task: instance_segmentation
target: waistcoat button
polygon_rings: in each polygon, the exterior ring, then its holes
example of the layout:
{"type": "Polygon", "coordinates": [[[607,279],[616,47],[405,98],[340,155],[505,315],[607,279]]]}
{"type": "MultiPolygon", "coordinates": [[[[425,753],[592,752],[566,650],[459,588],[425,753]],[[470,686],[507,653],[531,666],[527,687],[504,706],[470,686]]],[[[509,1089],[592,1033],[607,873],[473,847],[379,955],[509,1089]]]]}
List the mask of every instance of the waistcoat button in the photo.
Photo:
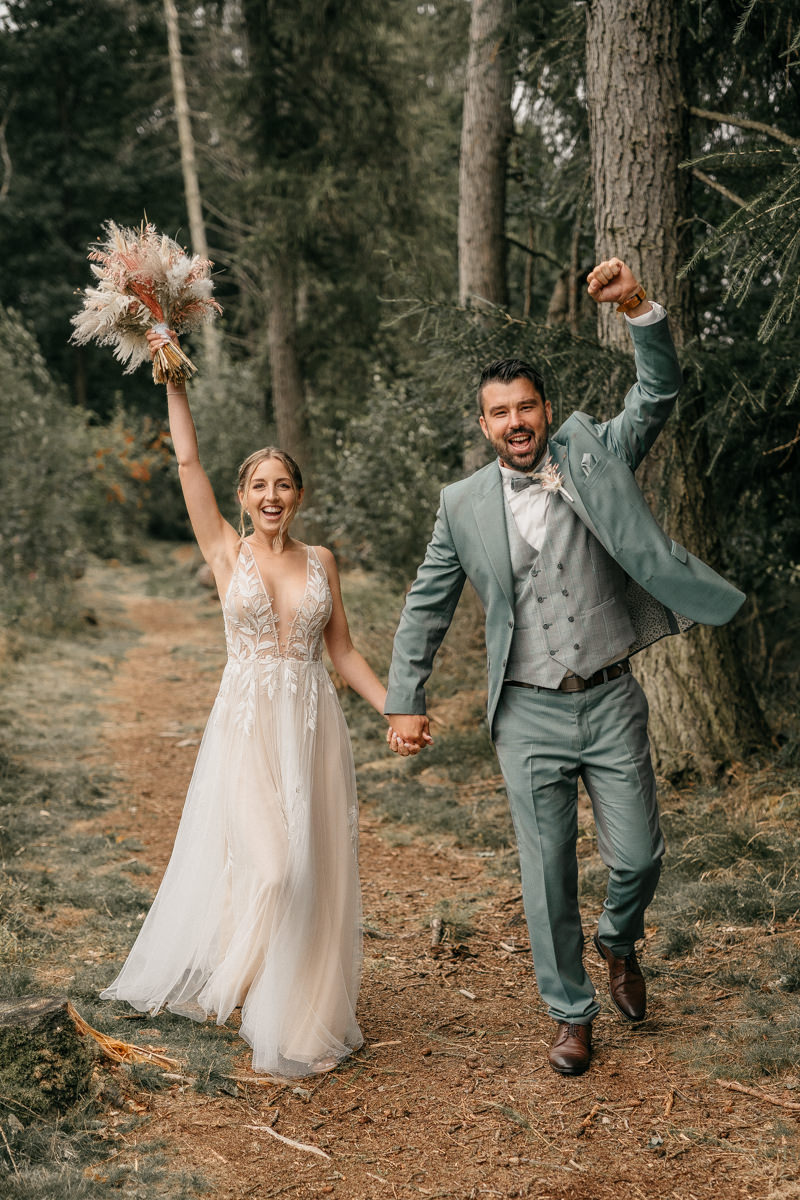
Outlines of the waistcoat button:
{"type": "Polygon", "coordinates": [[[545,598],[546,597],[540,596],[538,596],[537,599],[539,603],[540,603],[544,602],[545,598]]]}
{"type": "Polygon", "coordinates": [[[569,595],[569,593],[567,589],[562,589],[562,595],[567,596],[569,595]]]}
{"type": "Polygon", "coordinates": [[[549,652],[550,656],[554,656],[556,652],[555,650],[550,650],[549,652]]]}
{"type": "Polygon", "coordinates": [[[569,615],[568,620],[570,623],[574,623],[575,618],[573,617],[575,616],[570,616],[569,615]]]}
{"type": "Polygon", "coordinates": [[[572,647],[576,650],[580,648],[580,644],[577,643],[572,647]]]}
{"type": "Polygon", "coordinates": [[[547,630],[550,628],[550,624],[548,623],[544,623],[543,625],[543,629],[546,630],[547,630]]]}

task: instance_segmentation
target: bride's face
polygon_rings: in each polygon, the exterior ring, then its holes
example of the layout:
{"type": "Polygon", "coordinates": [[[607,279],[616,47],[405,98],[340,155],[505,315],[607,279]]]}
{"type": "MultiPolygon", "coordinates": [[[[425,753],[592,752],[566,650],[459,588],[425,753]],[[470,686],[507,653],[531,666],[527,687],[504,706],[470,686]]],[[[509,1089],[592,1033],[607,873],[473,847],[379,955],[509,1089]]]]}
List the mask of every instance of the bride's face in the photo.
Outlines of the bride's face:
{"type": "Polygon", "coordinates": [[[255,532],[261,532],[270,538],[274,537],[288,513],[292,514],[302,498],[302,490],[298,493],[285,465],[278,458],[267,458],[255,467],[248,482],[246,496],[239,492],[239,497],[250,515],[255,532]]]}

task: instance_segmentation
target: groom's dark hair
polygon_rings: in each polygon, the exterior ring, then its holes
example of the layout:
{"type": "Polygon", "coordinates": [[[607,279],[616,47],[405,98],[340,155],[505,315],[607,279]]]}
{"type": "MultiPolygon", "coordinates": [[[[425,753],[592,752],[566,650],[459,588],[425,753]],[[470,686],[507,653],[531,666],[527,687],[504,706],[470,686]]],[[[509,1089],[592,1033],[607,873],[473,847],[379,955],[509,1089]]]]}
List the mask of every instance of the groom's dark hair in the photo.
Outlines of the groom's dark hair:
{"type": "Polygon", "coordinates": [[[488,384],[496,382],[508,384],[519,378],[526,378],[533,383],[543,402],[545,401],[545,387],[542,375],[533,365],[523,360],[512,358],[495,360],[486,366],[481,373],[477,394],[479,412],[483,414],[483,389],[488,384]]]}

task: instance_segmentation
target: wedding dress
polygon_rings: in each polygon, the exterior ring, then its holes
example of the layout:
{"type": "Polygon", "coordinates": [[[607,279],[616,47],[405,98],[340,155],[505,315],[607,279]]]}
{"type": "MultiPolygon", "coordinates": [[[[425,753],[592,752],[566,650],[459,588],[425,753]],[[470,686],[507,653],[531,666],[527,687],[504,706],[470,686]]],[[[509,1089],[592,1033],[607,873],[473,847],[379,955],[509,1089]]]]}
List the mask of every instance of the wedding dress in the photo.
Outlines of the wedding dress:
{"type": "Polygon", "coordinates": [[[170,862],[150,911],[117,979],[101,995],[155,1014],[163,1008],[201,1021],[213,1014],[220,1025],[241,1005],[241,1035],[253,1047],[253,1068],[295,1078],[326,1067],[363,1043],[355,1014],[361,967],[361,918],[357,855],[357,807],[354,769],[348,731],[333,685],[321,660],[322,636],[332,605],[326,572],[313,548],[308,547],[305,587],[289,620],[276,612],[248,543],[243,541],[223,605],[228,657],[221,685],[202,740],[170,862]]]}

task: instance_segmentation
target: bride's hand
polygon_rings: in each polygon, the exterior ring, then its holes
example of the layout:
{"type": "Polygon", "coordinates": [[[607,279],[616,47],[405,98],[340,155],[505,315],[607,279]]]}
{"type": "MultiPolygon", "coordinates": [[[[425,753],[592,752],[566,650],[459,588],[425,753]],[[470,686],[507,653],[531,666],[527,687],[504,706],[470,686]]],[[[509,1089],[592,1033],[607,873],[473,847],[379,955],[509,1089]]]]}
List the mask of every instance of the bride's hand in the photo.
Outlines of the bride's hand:
{"type": "Polygon", "coordinates": [[[386,738],[387,743],[392,751],[404,757],[415,755],[420,751],[422,747],[415,744],[404,741],[398,733],[389,725],[386,738]]]}
{"type": "Polygon", "coordinates": [[[151,358],[154,358],[157,350],[171,342],[178,344],[178,337],[175,331],[170,329],[165,333],[160,329],[151,328],[146,331],[145,336],[150,350],[151,358]]]}

